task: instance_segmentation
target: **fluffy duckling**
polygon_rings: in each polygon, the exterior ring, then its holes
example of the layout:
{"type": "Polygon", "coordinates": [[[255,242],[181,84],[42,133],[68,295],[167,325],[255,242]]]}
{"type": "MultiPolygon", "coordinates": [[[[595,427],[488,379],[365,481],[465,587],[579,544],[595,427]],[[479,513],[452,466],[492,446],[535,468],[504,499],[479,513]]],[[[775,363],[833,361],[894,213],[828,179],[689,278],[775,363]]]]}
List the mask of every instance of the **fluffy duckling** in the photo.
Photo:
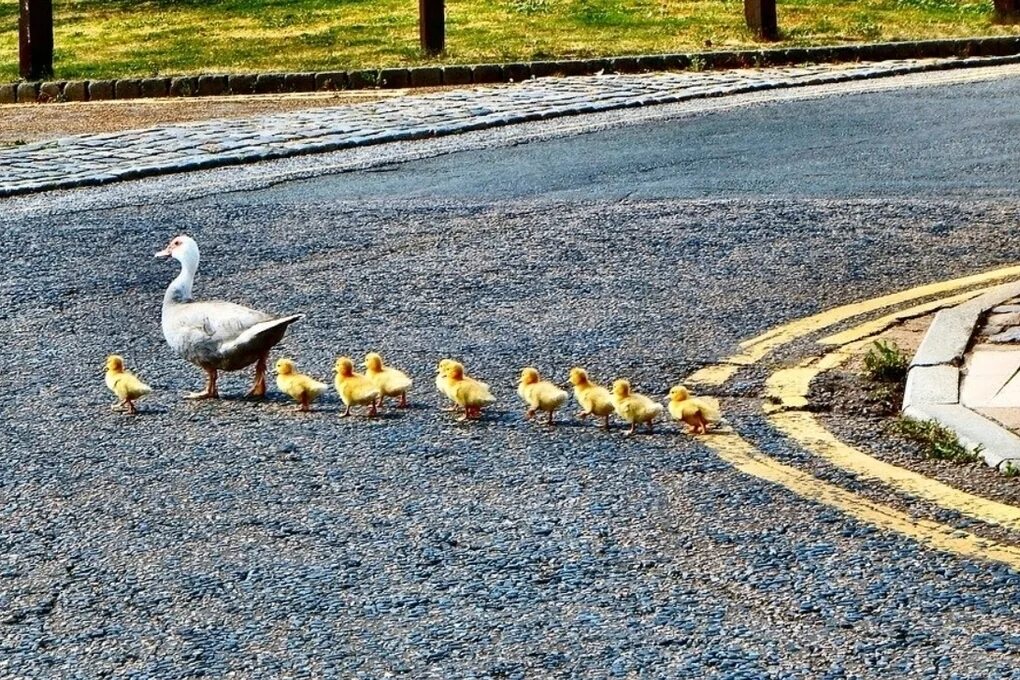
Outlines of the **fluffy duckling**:
{"type": "Polygon", "coordinates": [[[540,410],[548,413],[547,425],[554,425],[554,412],[563,406],[568,397],[567,393],[549,381],[544,381],[540,379],[539,371],[532,367],[523,368],[518,388],[518,393],[528,406],[525,417],[530,420],[540,410]]]}
{"type": "Polygon", "coordinates": [[[713,425],[721,420],[721,415],[718,403],[715,399],[704,397],[698,398],[692,397],[687,389],[680,384],[671,388],[668,409],[673,418],[686,424],[691,434],[703,434],[707,432],[709,425],[713,425]]]}
{"type": "Polygon", "coordinates": [[[152,389],[133,374],[125,369],[124,359],[118,355],[111,355],[106,358],[105,369],[105,383],[109,390],[117,396],[118,402],[112,406],[112,410],[119,411],[123,410],[130,414],[134,414],[138,412],[133,402],[151,393],[152,389]]]}
{"type": "Polygon", "coordinates": [[[298,402],[297,410],[304,412],[310,411],[310,404],[320,396],[328,389],[328,385],[298,372],[295,364],[291,359],[281,358],[275,363],[276,381],[278,389],[298,402]]]}
{"type": "Polygon", "coordinates": [[[609,416],[615,411],[610,390],[591,381],[585,369],[576,367],[570,370],[569,380],[573,387],[575,399],[582,409],[577,415],[582,420],[591,414],[603,418],[603,425],[604,429],[609,429],[609,416]]]}
{"type": "MultiPolygon", "coordinates": [[[[435,384],[438,391],[452,401],[454,400],[450,391],[449,371],[454,361],[450,359],[442,359],[438,364],[435,380],[435,384]]],[[[460,410],[455,404],[443,410],[450,411],[460,410]]]]}
{"type": "Polygon", "coordinates": [[[464,410],[464,414],[458,421],[478,418],[481,414],[481,409],[493,403],[495,399],[491,393],[488,385],[465,375],[463,364],[451,360],[447,365],[445,374],[441,389],[456,405],[464,410]]]}
{"type": "Polygon", "coordinates": [[[623,379],[613,382],[613,405],[618,416],[625,421],[631,423],[628,435],[634,434],[638,423],[645,423],[649,432],[653,432],[653,420],[665,409],[662,405],[643,395],[632,391],[628,380],[623,379]]]}
{"type": "Polygon", "coordinates": [[[408,408],[406,394],[413,381],[403,372],[397,369],[384,366],[380,355],[374,352],[366,355],[365,360],[366,371],[365,375],[374,383],[380,393],[378,404],[380,408],[384,397],[399,397],[397,408],[408,408]]]}
{"type": "Polygon", "coordinates": [[[380,392],[373,381],[365,376],[354,371],[351,359],[347,357],[339,357],[335,365],[335,387],[346,407],[345,411],[342,416],[351,416],[351,407],[357,405],[370,405],[368,414],[371,418],[377,415],[376,401],[380,396],[380,392]]]}
{"type": "MultiPolygon", "coordinates": [[[[462,373],[464,367],[456,361],[451,359],[445,358],[438,363],[435,383],[438,391],[453,402],[452,406],[445,409],[447,411],[460,411],[461,409],[453,395],[453,383],[450,379],[449,375],[451,370],[454,365],[460,365],[462,373]]],[[[475,380],[480,385],[486,389],[489,389],[489,384],[475,380]]],[[[463,377],[474,380],[465,373],[463,377]]]]}

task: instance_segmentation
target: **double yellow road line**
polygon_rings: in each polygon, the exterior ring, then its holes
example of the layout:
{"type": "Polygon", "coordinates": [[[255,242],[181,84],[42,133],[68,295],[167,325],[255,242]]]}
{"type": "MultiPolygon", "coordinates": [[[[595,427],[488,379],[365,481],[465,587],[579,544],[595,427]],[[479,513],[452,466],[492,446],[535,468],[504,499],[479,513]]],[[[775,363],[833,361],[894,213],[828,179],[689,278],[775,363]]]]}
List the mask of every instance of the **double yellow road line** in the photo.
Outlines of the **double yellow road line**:
{"type": "MultiPolygon", "coordinates": [[[[963,492],[938,481],[872,457],[835,439],[809,412],[795,410],[806,407],[809,384],[815,376],[848,360],[877,334],[899,322],[963,302],[984,292],[988,287],[1020,276],[1020,267],[1010,267],[922,286],[843,306],[787,323],[741,344],[739,352],[717,364],[705,367],[688,377],[690,383],[722,387],[742,367],[756,364],[776,349],[850,319],[909,302],[937,296],[942,297],[881,316],[818,340],[821,345],[834,348],[822,356],[773,373],[767,380],[764,406],[770,423],[777,431],[828,463],[859,476],[881,482],[895,490],[988,523],[1020,531],[1020,508],[963,492]]],[[[840,510],[853,517],[886,530],[898,532],[932,548],[967,556],[992,560],[1020,569],[1020,547],[993,541],[945,524],[917,519],[897,509],[855,494],[767,456],[737,433],[719,433],[705,437],[703,441],[714,452],[742,472],[778,484],[803,497],[840,510]]]]}

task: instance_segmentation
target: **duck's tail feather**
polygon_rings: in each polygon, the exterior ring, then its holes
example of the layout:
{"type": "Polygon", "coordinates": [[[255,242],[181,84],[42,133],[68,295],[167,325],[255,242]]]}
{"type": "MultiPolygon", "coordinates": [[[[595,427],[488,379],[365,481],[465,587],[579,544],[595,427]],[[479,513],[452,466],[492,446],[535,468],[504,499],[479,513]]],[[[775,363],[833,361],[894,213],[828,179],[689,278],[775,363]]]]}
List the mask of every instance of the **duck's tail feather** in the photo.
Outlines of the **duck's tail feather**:
{"type": "Polygon", "coordinates": [[[255,324],[244,331],[236,338],[222,347],[221,352],[226,355],[237,351],[245,353],[258,350],[267,351],[281,340],[288,326],[305,317],[303,313],[277,318],[255,324]]]}

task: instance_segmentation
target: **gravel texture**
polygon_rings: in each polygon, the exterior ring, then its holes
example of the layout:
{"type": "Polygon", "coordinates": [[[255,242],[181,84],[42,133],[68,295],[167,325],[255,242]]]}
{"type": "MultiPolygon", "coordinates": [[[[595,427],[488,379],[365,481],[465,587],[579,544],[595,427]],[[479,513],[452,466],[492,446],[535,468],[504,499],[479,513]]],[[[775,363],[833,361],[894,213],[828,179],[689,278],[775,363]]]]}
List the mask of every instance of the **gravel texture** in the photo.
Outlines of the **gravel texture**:
{"type": "MultiPolygon", "coordinates": [[[[245,183],[227,173],[149,181],[105,190],[4,202],[1,214],[0,363],[6,370],[0,405],[6,454],[0,465],[0,674],[15,677],[462,677],[1014,677],[1020,650],[1020,576],[1004,567],[929,551],[738,473],[672,426],[634,438],[567,423],[554,431],[524,421],[513,388],[518,369],[527,363],[560,380],[573,363],[586,364],[597,379],[628,375],[640,389],[661,396],[676,379],[732,350],[737,341],[782,322],[853,299],[1001,265],[1016,256],[1016,198],[851,198],[832,190],[826,198],[764,195],[707,200],[687,196],[632,199],[610,196],[444,200],[432,194],[399,201],[391,191],[347,200],[318,193],[239,191],[201,198],[217,181],[245,183]],[[204,247],[196,294],[238,300],[277,312],[306,312],[275,356],[292,355],[304,370],[323,378],[335,355],[376,350],[417,378],[413,410],[377,420],[338,419],[335,396],[305,416],[275,395],[267,402],[184,403],[179,395],[198,386],[200,373],[171,356],[158,331],[159,302],[175,268],[150,256],[184,228],[204,247]],[[484,421],[463,427],[436,409],[431,370],[440,356],[456,356],[493,385],[500,403],[484,421]],[[100,362],[114,350],[157,389],[136,418],[111,413],[100,362]]],[[[728,399],[731,423],[773,456],[799,456],[766,428],[751,400],[728,399]]],[[[253,170],[255,187],[274,172],[314,172],[319,158],[253,170]]],[[[606,133],[575,137],[575,151],[598,165],[606,133]]],[[[741,372],[731,393],[757,395],[764,370],[741,372]]],[[[943,117],[975,93],[961,85],[935,107],[943,117]]],[[[330,177],[340,194],[374,175],[354,172],[330,177]]],[[[918,119],[917,97],[888,99],[902,118],[918,119]]],[[[737,135],[759,108],[723,112],[737,135]]],[[[875,104],[863,96],[831,103],[831,115],[875,104]]],[[[244,393],[247,377],[232,375],[220,385],[230,397],[244,393]]],[[[646,143],[659,145],[657,127],[690,130],[668,121],[647,126],[646,143]]],[[[707,172],[714,160],[708,155],[682,161],[707,172]]],[[[999,96],[1017,98],[1006,80],[999,96]]]]}

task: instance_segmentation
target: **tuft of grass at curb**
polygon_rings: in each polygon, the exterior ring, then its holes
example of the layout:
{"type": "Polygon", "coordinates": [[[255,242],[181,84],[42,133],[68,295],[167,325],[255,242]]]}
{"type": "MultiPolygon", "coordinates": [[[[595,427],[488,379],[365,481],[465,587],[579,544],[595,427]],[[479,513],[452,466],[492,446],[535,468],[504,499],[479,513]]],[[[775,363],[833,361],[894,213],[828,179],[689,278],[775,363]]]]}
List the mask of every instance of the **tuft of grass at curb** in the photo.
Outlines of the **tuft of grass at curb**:
{"type": "Polygon", "coordinates": [[[868,353],[864,358],[865,375],[872,381],[885,382],[900,382],[906,379],[910,359],[894,342],[879,340],[873,343],[868,353]]]}
{"type": "Polygon", "coordinates": [[[1007,478],[1013,478],[1020,477],[1020,466],[1014,464],[1008,461],[1002,470],[1003,476],[1007,478]]]}
{"type": "Polygon", "coordinates": [[[948,461],[961,464],[967,464],[975,462],[979,459],[981,448],[969,449],[960,442],[955,432],[933,420],[923,421],[905,417],[901,417],[893,423],[893,431],[901,436],[922,445],[926,458],[931,459],[948,461]]]}
{"type": "MultiPolygon", "coordinates": [[[[57,79],[88,79],[161,76],[181,74],[292,71],[323,71],[422,65],[604,57],[632,54],[761,47],[744,23],[742,4],[736,0],[465,0],[447,3],[447,51],[439,58],[426,57],[418,48],[416,2],[401,0],[60,0],[54,2],[57,79]]],[[[994,24],[991,0],[790,0],[780,7],[781,48],[866,42],[1020,34],[1020,28],[994,24]]],[[[18,0],[0,0],[0,80],[16,80],[18,0]]]]}

